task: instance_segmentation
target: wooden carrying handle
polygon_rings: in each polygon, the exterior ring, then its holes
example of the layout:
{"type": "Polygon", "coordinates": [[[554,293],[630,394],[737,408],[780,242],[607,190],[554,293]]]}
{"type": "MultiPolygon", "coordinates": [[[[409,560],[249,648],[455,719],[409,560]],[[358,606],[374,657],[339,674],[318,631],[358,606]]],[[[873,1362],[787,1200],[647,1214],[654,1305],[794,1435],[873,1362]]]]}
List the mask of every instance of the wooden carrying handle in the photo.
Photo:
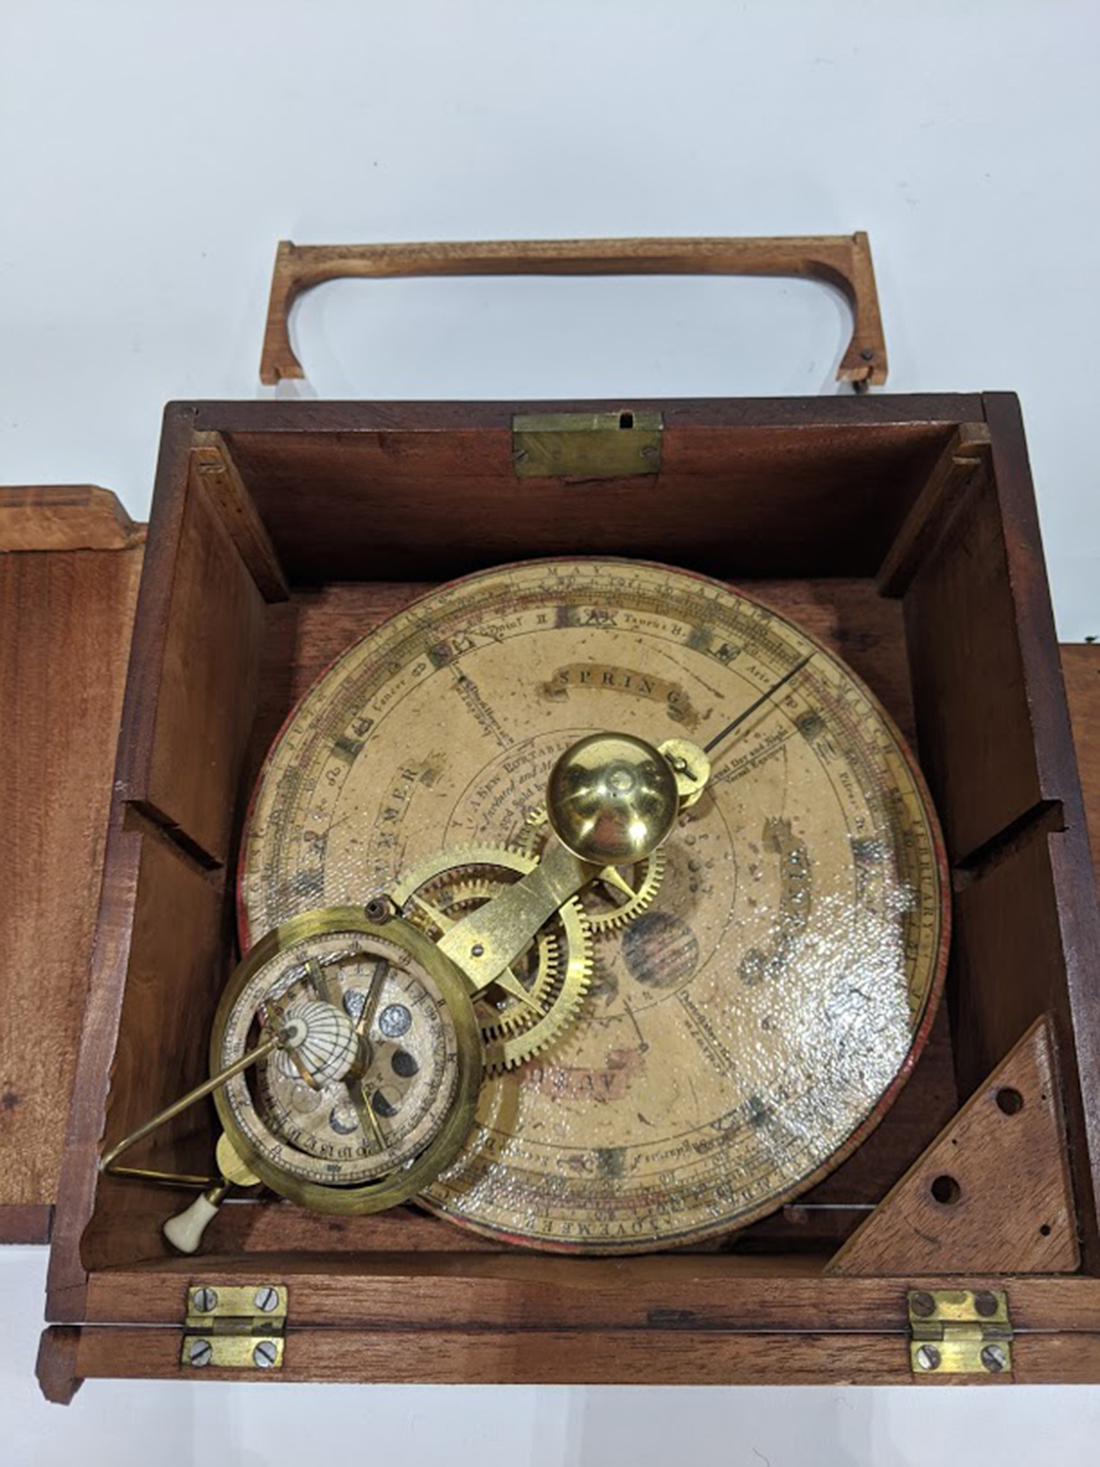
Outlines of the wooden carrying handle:
{"type": "Polygon", "coordinates": [[[260,369],[261,381],[266,384],[305,376],[289,340],[288,318],[293,302],[301,292],[332,279],[470,275],[545,275],[696,274],[802,277],[823,281],[842,291],[853,313],[853,333],[837,372],[837,379],[850,381],[860,389],[886,382],[887,358],[868,237],[863,231],[850,236],[758,238],[638,239],[584,241],[468,242],[298,246],[282,240],[277,248],[260,369]]]}

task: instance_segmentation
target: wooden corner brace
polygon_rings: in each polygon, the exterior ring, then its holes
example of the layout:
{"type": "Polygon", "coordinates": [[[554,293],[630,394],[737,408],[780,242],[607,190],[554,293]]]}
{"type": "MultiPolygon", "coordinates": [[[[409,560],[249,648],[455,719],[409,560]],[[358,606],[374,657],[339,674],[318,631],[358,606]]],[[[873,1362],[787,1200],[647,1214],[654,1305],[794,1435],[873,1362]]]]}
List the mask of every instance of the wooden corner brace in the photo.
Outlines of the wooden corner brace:
{"type": "Polygon", "coordinates": [[[1049,1020],[1041,1017],[828,1264],[828,1274],[920,1277],[926,1275],[1058,1274],[1075,1272],[1080,1262],[1058,1083],[1049,1020]]]}
{"type": "Polygon", "coordinates": [[[193,434],[189,470],[191,479],[207,493],[262,595],[268,602],[288,600],[289,595],[288,583],[277,553],[222,435],[215,432],[197,432],[193,434]]]}
{"type": "Polygon", "coordinates": [[[260,381],[268,385],[305,376],[288,336],[292,302],[307,289],[336,278],[385,278],[418,276],[613,275],[709,274],[811,278],[833,286],[843,292],[853,313],[853,331],[836,376],[860,388],[886,383],[887,355],[868,237],[861,230],[850,236],[458,242],[299,246],[282,240],[277,247],[260,367],[260,381]]]}

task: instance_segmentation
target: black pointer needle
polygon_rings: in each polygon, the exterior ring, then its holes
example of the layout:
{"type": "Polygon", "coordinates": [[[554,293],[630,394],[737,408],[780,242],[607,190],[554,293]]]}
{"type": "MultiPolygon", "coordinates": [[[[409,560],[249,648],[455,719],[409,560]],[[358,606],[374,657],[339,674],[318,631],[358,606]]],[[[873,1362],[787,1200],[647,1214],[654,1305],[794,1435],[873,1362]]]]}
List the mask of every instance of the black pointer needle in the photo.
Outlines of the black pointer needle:
{"type": "Polygon", "coordinates": [[[704,746],[704,752],[708,754],[731,733],[799,672],[803,669],[815,654],[811,652],[761,695],[749,706],[704,746]]]}

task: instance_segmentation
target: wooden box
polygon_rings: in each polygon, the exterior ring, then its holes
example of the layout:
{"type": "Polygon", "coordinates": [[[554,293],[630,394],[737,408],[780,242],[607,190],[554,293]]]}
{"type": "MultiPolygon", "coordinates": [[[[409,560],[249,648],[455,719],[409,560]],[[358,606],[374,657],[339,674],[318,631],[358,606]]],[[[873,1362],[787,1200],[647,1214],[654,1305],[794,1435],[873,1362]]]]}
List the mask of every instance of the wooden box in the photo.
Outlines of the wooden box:
{"type": "MultiPolygon", "coordinates": [[[[178,403],[167,409],[125,691],[98,915],[91,937],[95,808],[74,878],[56,858],[42,877],[67,941],[69,998],[56,1004],[64,1072],[83,996],[70,955],[92,940],[91,972],[54,1222],[41,1376],[47,1395],[66,1400],[82,1377],[196,1376],[179,1358],[189,1285],[285,1285],[289,1299],[280,1369],[205,1370],[206,1378],[500,1382],[839,1382],[1100,1380],[1100,1002],[1096,985],[1100,917],[1021,421],[1014,397],[995,395],[609,403],[178,403]],[[341,1220],[247,1201],[223,1207],[200,1258],[172,1257],[159,1232],[173,1194],[97,1174],[99,1151],[202,1077],[209,1021],[234,953],[234,875],[241,822],[260,759],[284,717],[318,671],[351,640],[433,583],[505,560],[584,552],[644,557],[706,572],[744,587],[801,621],[855,667],[914,741],[942,818],[954,883],[954,942],[946,996],[931,1041],[888,1118],[851,1159],[792,1207],[701,1250],[611,1260],[552,1257],[497,1246],[411,1210],[341,1220]],[[663,414],[660,473],[595,482],[516,476],[511,425],[515,413],[630,408],[663,414]],[[978,1375],[915,1371],[912,1291],[1004,1292],[1011,1364],[978,1375]],[[962,1196],[940,1201],[930,1190],[953,1144],[962,1196]],[[882,1201],[908,1171],[912,1206],[882,1201]],[[1025,1102],[1015,1115],[996,1106],[1010,1090],[1025,1102]]],[[[208,1169],[214,1112],[198,1106],[165,1130],[156,1150],[163,1165],[208,1169]]],[[[85,647],[72,676],[105,689],[120,666],[132,573],[120,574],[113,646],[85,647]]],[[[134,535],[80,555],[143,554],[134,535]]],[[[108,793],[69,784],[63,796],[76,809],[108,793]]],[[[24,1234],[43,1221],[22,1212],[24,1234]]]]}

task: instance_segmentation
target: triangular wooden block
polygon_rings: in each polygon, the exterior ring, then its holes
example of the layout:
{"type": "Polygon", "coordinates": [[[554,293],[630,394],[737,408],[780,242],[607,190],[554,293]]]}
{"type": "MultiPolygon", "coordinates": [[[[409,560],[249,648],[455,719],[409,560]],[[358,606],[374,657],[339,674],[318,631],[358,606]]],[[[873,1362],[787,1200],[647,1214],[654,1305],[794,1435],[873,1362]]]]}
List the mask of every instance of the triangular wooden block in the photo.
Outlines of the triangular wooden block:
{"type": "Polygon", "coordinates": [[[1078,1269],[1079,1253],[1049,1022],[1045,1016],[1037,1022],[835,1256],[825,1271],[843,1275],[889,1275],[1017,1273],[1068,1273],[1078,1269]]]}

